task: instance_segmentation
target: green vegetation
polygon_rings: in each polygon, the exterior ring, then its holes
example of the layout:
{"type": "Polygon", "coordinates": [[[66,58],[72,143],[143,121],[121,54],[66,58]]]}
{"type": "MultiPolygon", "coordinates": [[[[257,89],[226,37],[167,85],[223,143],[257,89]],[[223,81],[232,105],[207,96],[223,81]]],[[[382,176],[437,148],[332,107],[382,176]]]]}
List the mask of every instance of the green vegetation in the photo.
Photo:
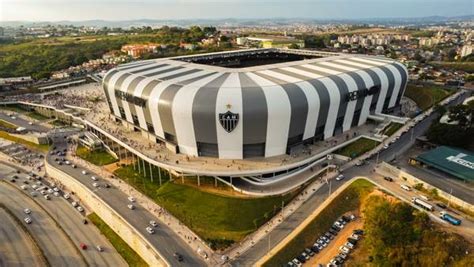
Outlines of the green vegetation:
{"type": "Polygon", "coordinates": [[[94,213],[92,213],[87,216],[90,220],[100,231],[109,241],[114,247],[117,251],[128,264],[131,267],[142,267],[149,266],[129,245],[108,226],[101,218],[94,213]]]}
{"type": "Polygon", "coordinates": [[[57,120],[54,120],[48,123],[50,124],[57,127],[64,127],[68,125],[66,124],[60,120],[56,119],[57,120]]]}
{"type": "Polygon", "coordinates": [[[457,124],[449,124],[441,123],[437,119],[430,127],[426,135],[431,142],[442,145],[459,147],[465,149],[474,149],[474,138],[471,137],[474,135],[474,126],[473,122],[474,114],[474,106],[470,103],[467,105],[459,105],[450,107],[448,111],[448,121],[457,121],[457,124]]]}
{"type": "Polygon", "coordinates": [[[0,106],[0,109],[14,112],[18,113],[22,113],[26,112],[26,110],[22,108],[20,108],[22,107],[16,104],[11,104],[13,105],[6,105],[0,106]]]}
{"type": "Polygon", "coordinates": [[[347,264],[351,266],[469,266],[474,265],[474,255],[468,253],[473,246],[459,235],[442,231],[438,229],[425,212],[421,212],[414,209],[406,203],[391,201],[380,195],[369,196],[363,204],[365,236],[362,240],[358,250],[365,253],[353,253],[353,260],[347,264]]]}
{"type": "Polygon", "coordinates": [[[44,116],[41,114],[34,111],[32,112],[26,113],[26,117],[27,116],[31,118],[36,120],[41,121],[49,119],[48,117],[44,116]]]}
{"type": "MultiPolygon", "coordinates": [[[[218,51],[223,49],[219,47],[213,47],[198,51],[188,51],[179,47],[180,42],[196,43],[200,41],[208,35],[216,32],[216,29],[212,27],[201,27],[194,26],[187,29],[165,26],[159,29],[152,29],[148,26],[141,29],[133,29],[129,32],[123,30],[121,35],[111,36],[105,34],[97,35],[92,35],[76,37],[58,37],[39,39],[33,39],[17,41],[13,43],[0,45],[0,77],[22,76],[29,75],[36,79],[49,77],[52,72],[67,68],[71,66],[79,65],[89,60],[94,59],[101,58],[106,52],[119,50],[124,44],[151,43],[166,44],[167,48],[160,48],[156,54],[145,55],[144,58],[152,58],[185,54],[207,51],[218,51]]],[[[221,47],[227,47],[223,43],[221,47]]]]}
{"type": "Polygon", "coordinates": [[[392,122],[383,130],[384,135],[390,136],[394,134],[397,131],[403,126],[403,124],[392,122]]]}
{"type": "Polygon", "coordinates": [[[439,102],[443,99],[454,93],[455,92],[435,86],[425,86],[419,87],[412,84],[408,84],[407,88],[404,95],[413,100],[418,106],[421,110],[425,111],[439,102]]]}
{"type": "Polygon", "coordinates": [[[4,131],[0,131],[0,138],[2,138],[16,143],[21,144],[31,149],[36,150],[42,152],[47,152],[49,149],[49,145],[47,144],[41,145],[31,142],[25,140],[11,135],[8,133],[4,131]]]}
{"type": "Polygon", "coordinates": [[[0,126],[8,129],[12,129],[13,130],[18,128],[17,126],[11,123],[4,120],[0,119],[0,126]]]}
{"type": "Polygon", "coordinates": [[[103,149],[92,151],[87,148],[83,146],[79,145],[76,151],[76,155],[85,160],[95,165],[100,166],[107,165],[115,162],[118,161],[118,160],[106,151],[103,149]]]}
{"type": "Polygon", "coordinates": [[[362,201],[373,189],[373,184],[366,180],[360,179],[355,181],[347,188],[342,192],[323,209],[318,216],[311,221],[302,231],[281,250],[276,253],[273,257],[263,264],[263,266],[286,266],[286,263],[300,254],[304,248],[312,246],[316,241],[317,237],[325,233],[337,219],[345,213],[351,211],[358,209],[362,201]]]}
{"type": "Polygon", "coordinates": [[[245,198],[228,196],[202,191],[194,187],[188,185],[178,184],[179,179],[175,182],[168,182],[169,176],[162,174],[163,184],[159,186],[157,171],[155,173],[153,182],[152,183],[148,174],[146,180],[144,177],[133,170],[132,166],[125,166],[118,169],[113,173],[152,199],[185,224],[197,234],[209,243],[210,247],[214,249],[224,248],[240,240],[266,222],[280,210],[282,205],[290,202],[292,198],[296,196],[299,192],[295,192],[282,196],[269,197],[261,198],[245,198]]]}
{"type": "Polygon", "coordinates": [[[379,143],[380,142],[371,139],[365,138],[361,138],[341,148],[334,152],[334,153],[342,155],[348,157],[355,158],[360,155],[375,148],[379,143]]]}
{"type": "Polygon", "coordinates": [[[467,61],[468,62],[430,62],[430,64],[436,67],[439,67],[451,69],[457,71],[464,71],[468,73],[474,73],[474,62],[470,61],[471,62],[467,61]]]}

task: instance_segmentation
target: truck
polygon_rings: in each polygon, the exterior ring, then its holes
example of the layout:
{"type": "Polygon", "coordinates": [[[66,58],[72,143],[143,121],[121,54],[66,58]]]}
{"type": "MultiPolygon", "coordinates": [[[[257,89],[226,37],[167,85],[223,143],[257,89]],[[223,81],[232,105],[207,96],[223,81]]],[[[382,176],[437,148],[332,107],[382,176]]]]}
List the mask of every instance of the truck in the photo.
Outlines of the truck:
{"type": "Polygon", "coordinates": [[[429,211],[433,211],[434,210],[433,206],[426,202],[416,197],[414,197],[413,196],[412,201],[415,205],[419,206],[424,209],[429,211]]]}
{"type": "Polygon", "coordinates": [[[444,211],[441,211],[440,214],[440,218],[452,224],[452,225],[456,225],[456,226],[460,225],[462,221],[460,219],[456,218],[449,214],[444,211]]]}

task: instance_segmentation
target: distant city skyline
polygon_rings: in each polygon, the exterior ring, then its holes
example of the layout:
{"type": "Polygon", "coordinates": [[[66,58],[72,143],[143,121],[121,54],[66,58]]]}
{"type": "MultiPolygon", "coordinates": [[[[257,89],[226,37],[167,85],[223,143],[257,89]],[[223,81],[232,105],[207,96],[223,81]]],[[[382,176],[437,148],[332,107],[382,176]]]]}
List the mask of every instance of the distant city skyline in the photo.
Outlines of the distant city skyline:
{"type": "Polygon", "coordinates": [[[0,0],[0,21],[56,21],[67,20],[71,21],[88,20],[123,20],[146,19],[173,19],[177,20],[186,19],[215,19],[230,18],[245,19],[276,18],[345,19],[390,18],[408,18],[432,16],[460,16],[473,14],[473,4],[471,0],[371,0],[356,1],[352,0],[298,0],[294,1],[286,0],[253,1],[247,0],[147,0],[68,0],[0,0]]]}

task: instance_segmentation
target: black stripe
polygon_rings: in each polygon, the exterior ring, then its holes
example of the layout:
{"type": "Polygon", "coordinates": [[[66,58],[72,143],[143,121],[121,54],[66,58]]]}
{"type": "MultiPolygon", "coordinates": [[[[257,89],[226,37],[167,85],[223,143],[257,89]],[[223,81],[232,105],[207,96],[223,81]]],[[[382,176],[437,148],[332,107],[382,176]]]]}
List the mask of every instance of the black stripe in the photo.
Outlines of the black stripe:
{"type": "Polygon", "coordinates": [[[291,111],[290,125],[289,127],[288,140],[292,139],[292,142],[297,143],[301,142],[304,134],[306,123],[308,111],[308,101],[305,94],[300,87],[295,84],[286,82],[282,80],[260,73],[254,73],[266,79],[278,84],[283,88],[287,95],[290,103],[291,111]]]}
{"type": "Polygon", "coordinates": [[[243,118],[242,117],[243,133],[243,145],[252,144],[259,144],[266,143],[266,138],[268,118],[268,109],[266,99],[262,88],[251,79],[243,73],[239,73],[239,77],[242,90],[243,118]]]}
{"type": "Polygon", "coordinates": [[[217,149],[217,150],[212,152],[218,157],[218,145],[216,123],[217,119],[216,108],[216,104],[218,92],[221,86],[225,81],[229,75],[229,73],[225,73],[208,83],[202,86],[197,92],[193,100],[192,113],[193,124],[196,141],[200,143],[215,144],[217,149]]]}

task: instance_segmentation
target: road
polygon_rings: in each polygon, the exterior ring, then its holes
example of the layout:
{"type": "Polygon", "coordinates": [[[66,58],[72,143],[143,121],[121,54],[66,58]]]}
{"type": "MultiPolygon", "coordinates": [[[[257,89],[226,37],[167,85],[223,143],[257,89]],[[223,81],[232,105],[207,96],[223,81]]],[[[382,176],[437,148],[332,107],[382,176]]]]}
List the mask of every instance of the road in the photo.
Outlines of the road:
{"type": "Polygon", "coordinates": [[[7,212],[0,208],[0,218],[2,218],[0,226],[0,266],[42,266],[42,262],[39,256],[36,252],[26,233],[18,226],[16,222],[7,212]]]}
{"type": "MultiPolygon", "coordinates": [[[[94,225],[90,224],[85,225],[82,221],[84,219],[83,215],[73,208],[71,204],[67,200],[62,197],[56,197],[51,194],[51,199],[47,200],[42,197],[35,198],[36,201],[40,206],[49,211],[49,214],[57,221],[70,237],[77,247],[81,243],[85,244],[90,248],[86,251],[80,250],[87,262],[92,266],[127,266],[127,264],[113,247],[94,225]],[[94,248],[98,245],[100,245],[104,248],[104,252],[100,252],[94,248]]],[[[19,187],[26,179],[27,175],[23,172],[22,174],[17,174],[18,178],[16,183],[12,184],[14,186],[20,191],[19,187]]],[[[0,163],[0,168],[5,169],[5,164],[0,163]]],[[[11,176],[14,172],[8,173],[7,177],[11,176]]],[[[26,193],[32,191],[31,189],[23,191],[26,193]]]]}
{"type": "Polygon", "coordinates": [[[28,131],[42,132],[46,132],[51,129],[49,129],[41,125],[40,125],[36,122],[31,125],[30,126],[29,121],[28,121],[19,117],[15,112],[15,119],[13,119],[4,112],[0,112],[0,119],[8,122],[18,127],[22,127],[26,129],[28,131]]]}
{"type": "MultiPolygon", "coordinates": [[[[435,112],[432,113],[413,127],[406,133],[401,136],[396,142],[392,144],[386,149],[381,151],[378,155],[374,155],[365,165],[358,167],[354,166],[344,170],[343,173],[347,178],[341,181],[331,180],[329,184],[324,185],[318,190],[303,204],[292,214],[280,224],[271,231],[266,238],[257,241],[252,248],[244,252],[235,260],[231,262],[231,266],[251,266],[271,249],[283,240],[289,233],[306,219],[309,214],[320,206],[332,191],[336,190],[344,183],[349,181],[358,176],[363,176],[371,178],[373,170],[377,161],[391,161],[398,155],[402,154],[414,144],[416,138],[423,135],[437,116],[435,112]]],[[[451,105],[462,102],[465,97],[465,95],[452,102],[451,105]]]]}
{"type": "Polygon", "coordinates": [[[9,208],[18,219],[23,220],[26,216],[23,210],[27,208],[31,210],[31,214],[29,216],[34,221],[29,225],[25,224],[38,244],[43,250],[46,257],[52,266],[87,266],[80,256],[78,251],[70,241],[55,223],[51,217],[34,201],[11,186],[3,182],[0,182],[0,194],[2,197],[3,204],[9,208]]]}
{"type": "MultiPolygon", "coordinates": [[[[115,188],[106,188],[102,187],[98,189],[92,186],[93,182],[90,177],[92,176],[101,177],[93,172],[88,171],[88,175],[84,175],[80,172],[86,168],[79,166],[76,168],[66,165],[57,165],[54,161],[54,157],[48,155],[46,158],[49,164],[54,165],[71,176],[94,192],[100,198],[110,206],[125,219],[152,244],[169,263],[172,266],[203,266],[207,265],[199,255],[195,252],[174,232],[165,224],[161,223],[160,220],[151,214],[146,208],[135,203],[136,209],[131,211],[127,206],[130,203],[126,194],[115,188]],[[151,235],[145,230],[151,220],[157,221],[158,225],[155,229],[155,233],[151,235]],[[177,252],[183,256],[184,260],[180,262],[172,255],[177,252]]],[[[56,138],[54,141],[57,149],[63,149],[67,147],[62,138],[56,138]]],[[[99,183],[104,184],[104,178],[99,178],[99,183]]]]}

